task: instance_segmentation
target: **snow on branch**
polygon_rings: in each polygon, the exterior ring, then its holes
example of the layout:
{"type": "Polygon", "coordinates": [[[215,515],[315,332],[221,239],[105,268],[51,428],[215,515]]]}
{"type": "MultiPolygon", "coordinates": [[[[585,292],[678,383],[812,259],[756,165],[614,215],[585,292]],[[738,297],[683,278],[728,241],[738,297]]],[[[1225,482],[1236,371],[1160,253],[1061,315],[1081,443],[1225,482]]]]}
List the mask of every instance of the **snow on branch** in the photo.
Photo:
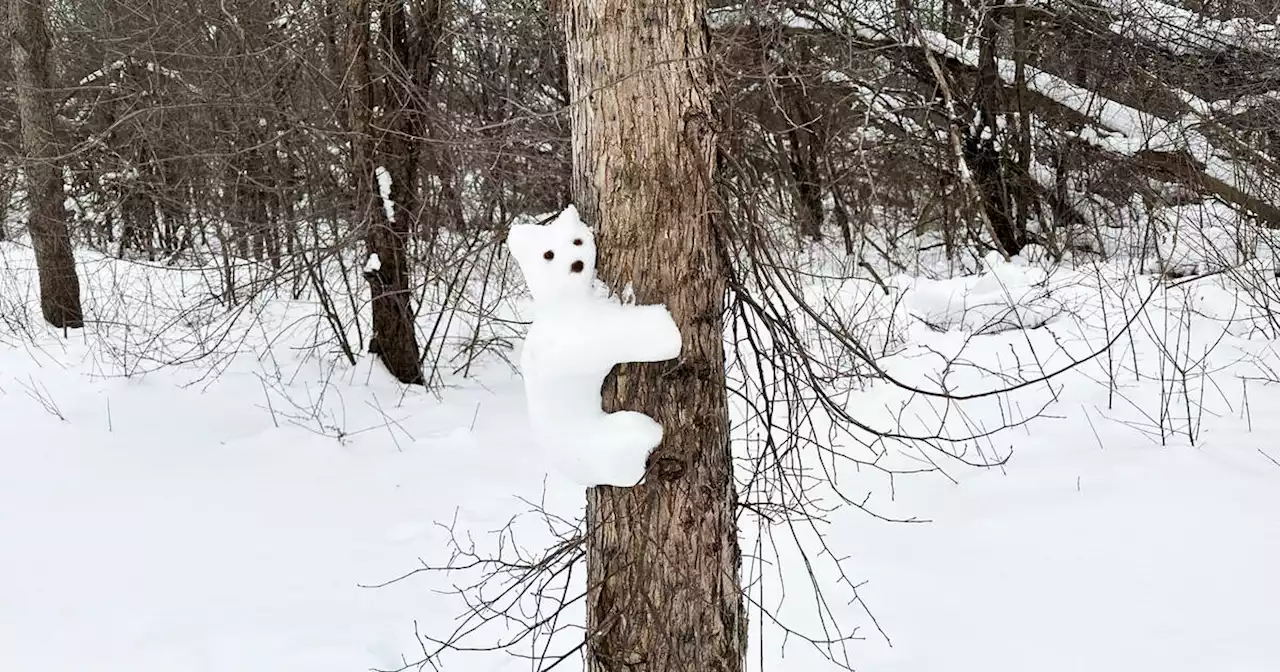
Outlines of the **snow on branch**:
{"type": "Polygon", "coordinates": [[[141,67],[151,72],[173,80],[181,84],[189,91],[198,95],[203,94],[200,88],[185,81],[179,71],[148,61],[144,61],[130,57],[126,57],[117,60],[87,75],[79,80],[78,85],[85,86],[91,84],[111,73],[121,71],[127,67],[141,67]]]}
{"type": "MultiPolygon", "coordinates": [[[[1140,156],[1186,154],[1219,195],[1230,194],[1230,199],[1255,210],[1261,208],[1267,211],[1268,219],[1280,214],[1265,204],[1274,201],[1274,187],[1263,194],[1257,193],[1260,186],[1270,183],[1254,166],[1238,160],[1218,147],[1196,128],[1207,121],[1193,109],[1189,115],[1172,121],[1110,99],[1096,91],[1075,85],[1057,76],[1030,66],[1024,66],[1026,88],[1097,123],[1100,128],[1086,127],[1076,134],[1079,139],[1110,153],[1133,157],[1140,156]]],[[[937,54],[974,68],[978,66],[978,50],[965,48],[936,31],[922,31],[924,46],[937,54]]],[[[1017,65],[1013,60],[996,58],[997,71],[1003,85],[1014,86],[1017,65]]],[[[1272,164],[1273,160],[1257,151],[1249,149],[1250,162],[1272,164]]]]}
{"type": "Polygon", "coordinates": [[[1275,24],[1262,23],[1246,18],[1219,20],[1208,17],[1195,11],[1156,0],[1096,0],[1099,6],[1115,19],[1106,27],[1111,32],[1124,38],[1144,40],[1155,43],[1168,52],[1178,54],[1221,51],[1232,48],[1275,55],[1280,48],[1280,32],[1275,24]]]}
{"type": "MultiPolygon", "coordinates": [[[[1228,101],[1208,102],[1174,89],[1188,109],[1181,117],[1170,119],[1118,102],[1097,91],[1077,85],[1031,65],[1024,65],[1025,89],[1092,122],[1071,135],[1106,152],[1135,159],[1147,167],[1193,180],[1214,194],[1280,224],[1280,210],[1271,205],[1280,190],[1264,169],[1276,161],[1262,152],[1212,133],[1213,115],[1229,108],[1256,106],[1266,100],[1241,101],[1244,105],[1233,105],[1228,101]]],[[[978,49],[963,46],[937,31],[920,30],[905,38],[896,37],[896,19],[885,3],[874,2],[848,7],[842,2],[792,6],[781,10],[748,12],[741,4],[713,10],[712,25],[719,28],[753,25],[793,30],[828,32],[859,43],[867,49],[884,48],[923,49],[974,70],[979,66],[978,49]]],[[[1280,52],[1275,26],[1238,19],[1220,22],[1166,3],[1125,0],[1101,0],[1101,5],[1089,5],[1125,19],[1112,22],[1107,29],[1127,37],[1161,38],[1169,51],[1215,50],[1224,46],[1280,52]]],[[[1016,86],[1017,63],[1012,59],[996,57],[996,73],[1004,86],[1016,86]]],[[[859,95],[872,111],[885,113],[884,106],[859,95]]],[[[1034,3],[1048,11],[1061,11],[1061,7],[1050,7],[1041,0],[1034,3]]]]}

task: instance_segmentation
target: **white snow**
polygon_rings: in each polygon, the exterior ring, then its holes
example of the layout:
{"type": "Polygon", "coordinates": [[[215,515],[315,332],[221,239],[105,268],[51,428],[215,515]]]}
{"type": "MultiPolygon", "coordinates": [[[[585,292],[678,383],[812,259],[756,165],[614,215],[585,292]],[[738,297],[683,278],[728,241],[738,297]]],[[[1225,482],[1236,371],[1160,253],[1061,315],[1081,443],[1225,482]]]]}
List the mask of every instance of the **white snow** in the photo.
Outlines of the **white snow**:
{"type": "Polygon", "coordinates": [[[371,273],[379,271],[382,267],[380,258],[377,253],[371,253],[366,261],[363,270],[366,273],[371,273]]]}
{"type": "MultiPolygon", "coordinates": [[[[361,588],[407,573],[423,561],[448,563],[446,523],[455,523],[482,543],[530,500],[542,500],[562,510],[573,510],[575,493],[532,458],[518,383],[504,366],[478,374],[484,384],[453,380],[447,400],[397,385],[371,357],[352,368],[313,353],[319,306],[310,301],[252,304],[224,342],[216,339],[225,311],[215,308],[205,325],[207,290],[202,271],[156,271],[85,253],[79,260],[87,311],[99,324],[64,341],[57,331],[39,326],[31,250],[12,243],[0,243],[0,670],[127,672],[339,672],[397,668],[421,649],[414,636],[414,622],[436,635],[451,627],[455,612],[440,599],[451,580],[417,580],[379,589],[361,588]],[[160,366],[162,360],[190,357],[210,347],[213,353],[183,366],[160,366]]],[[[500,659],[471,669],[520,670],[500,659]]]]}
{"type": "Polygon", "coordinates": [[[941,331],[956,329],[977,334],[990,334],[1010,330],[1039,328],[1054,318],[1070,312],[1069,307],[1063,305],[1058,293],[1051,291],[1046,271],[1019,258],[1007,263],[997,252],[991,252],[983,259],[984,267],[982,275],[946,280],[933,280],[925,278],[901,278],[902,286],[911,287],[905,298],[912,314],[926,324],[941,331]]]}
{"type": "Polygon", "coordinates": [[[1173,53],[1214,52],[1235,48],[1257,51],[1263,53],[1273,53],[1280,48],[1280,33],[1276,25],[1261,23],[1245,18],[1222,20],[1213,19],[1188,9],[1157,0],[1102,0],[1099,5],[1113,13],[1115,20],[1107,27],[1113,32],[1124,37],[1145,39],[1156,43],[1173,53]]]}
{"type": "Polygon", "coordinates": [[[681,350],[681,336],[665,306],[623,305],[595,276],[596,253],[592,231],[581,220],[571,205],[547,225],[521,224],[511,226],[506,242],[533,295],[534,320],[526,336],[520,361],[531,424],[540,447],[556,465],[581,485],[631,486],[641,482],[648,454],[663,438],[662,426],[647,415],[631,411],[603,412],[600,386],[616,364],[631,362],[653,362],[676,358],[681,350]]]}
{"type": "Polygon", "coordinates": [[[148,61],[144,61],[131,57],[127,57],[122,59],[118,59],[83,77],[77,82],[81,87],[95,82],[109,73],[120,71],[128,66],[141,67],[150,72],[164,76],[180,83],[190,92],[198,95],[202,94],[201,88],[186,82],[179,71],[148,61]]]}
{"type": "MultiPolygon", "coordinates": [[[[740,516],[751,605],[750,671],[819,672],[836,669],[824,656],[844,657],[854,668],[889,672],[1264,671],[1280,668],[1276,607],[1280,600],[1280,461],[1276,337],[1267,307],[1253,302],[1230,272],[1165,287],[1122,263],[1052,267],[1030,259],[989,260],[978,276],[929,281],[901,276],[888,284],[807,276],[803,296],[866,328],[885,372],[921,388],[977,392],[1036,377],[1094,352],[1132,319],[1112,350],[1045,384],[1029,384],[1013,394],[948,404],[870,377],[839,400],[859,420],[877,428],[995,434],[967,445],[966,460],[1013,453],[1003,467],[976,469],[931,450],[834,429],[806,398],[782,399],[774,412],[812,418],[822,440],[799,448],[823,516],[791,527],[760,527],[754,514],[740,516]],[[984,329],[996,311],[1037,319],[1049,299],[1064,312],[1033,328],[984,329]],[[842,494],[881,516],[929,523],[890,523],[845,504],[825,480],[834,478],[842,494]],[[783,626],[815,639],[860,637],[845,644],[807,645],[783,626]],[[830,457],[871,455],[882,451],[872,467],[830,457]],[[941,330],[922,323],[922,315],[943,316],[941,330]],[[1043,409],[1043,416],[996,432],[1043,409]],[[821,607],[811,580],[827,594],[821,607]]],[[[381,588],[366,588],[428,565],[462,567],[477,554],[536,554],[565,533],[560,523],[528,514],[532,502],[571,522],[582,513],[584,490],[541,452],[522,379],[494,357],[477,366],[472,380],[448,376],[438,394],[399,386],[368,356],[350,367],[314,346],[321,310],[316,302],[261,298],[240,311],[226,340],[212,327],[232,319],[208,298],[205,270],[139,266],[85,253],[78,257],[90,327],[69,337],[40,326],[31,249],[9,241],[0,252],[0,669],[60,672],[341,672],[410,668],[455,628],[469,604],[454,591],[476,582],[482,569],[421,573],[381,588]]],[[[660,357],[650,324],[619,334],[630,318],[658,324],[660,308],[617,305],[597,310],[595,325],[568,310],[563,321],[626,342],[602,344],[570,329],[550,329],[552,359],[578,369],[643,348],[660,357]]],[[[731,397],[739,483],[755,483],[754,468],[769,449],[743,398],[731,397]]],[[[512,672],[538,669],[524,658],[497,651],[446,652],[439,669],[512,672]]],[[[546,280],[535,289],[532,339],[563,284],[546,280]]],[[[583,377],[550,393],[587,406],[599,396],[583,377]]],[[[479,649],[495,645],[514,625],[499,618],[469,642],[479,649]]],[[[569,651],[582,639],[572,626],[551,639],[549,653],[569,651]]],[[[581,566],[559,579],[571,597],[585,588],[581,566]]],[[[551,598],[512,597],[526,616],[551,598]]],[[[564,612],[562,624],[583,624],[580,600],[564,612]]],[[[743,487],[744,501],[769,494],[766,487],[743,487]]],[[[513,323],[528,317],[508,307],[499,312],[513,323]]],[[[573,655],[556,670],[584,669],[573,655]]],[[[1274,273],[1258,273],[1253,281],[1276,284],[1274,273]]]]}
{"type": "Polygon", "coordinates": [[[297,12],[294,8],[288,8],[281,14],[273,19],[268,23],[271,27],[279,29],[288,26],[295,16],[297,12]]]}
{"type": "Polygon", "coordinates": [[[375,176],[383,209],[384,214],[388,222],[395,222],[395,204],[391,197],[392,179],[389,171],[383,166],[377,166],[375,169],[375,176]]]}

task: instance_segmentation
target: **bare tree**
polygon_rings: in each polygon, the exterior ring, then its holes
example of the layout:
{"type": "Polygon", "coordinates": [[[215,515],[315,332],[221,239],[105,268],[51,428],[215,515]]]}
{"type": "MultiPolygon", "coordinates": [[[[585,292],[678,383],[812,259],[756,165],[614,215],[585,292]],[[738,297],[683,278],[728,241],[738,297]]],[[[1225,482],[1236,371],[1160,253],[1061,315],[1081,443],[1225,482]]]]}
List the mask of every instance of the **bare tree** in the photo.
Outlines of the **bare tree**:
{"type": "Polygon", "coordinates": [[[378,354],[391,373],[403,383],[424,384],[410,293],[406,246],[409,229],[408,217],[389,208],[379,207],[378,172],[388,171],[386,166],[377,164],[378,147],[373,134],[376,87],[372,79],[371,20],[371,0],[349,0],[347,55],[349,66],[347,87],[352,149],[351,156],[351,173],[355,195],[353,220],[364,234],[369,253],[377,257],[378,263],[367,266],[365,276],[371,289],[373,330],[370,351],[378,354]]]}
{"type": "Polygon", "coordinates": [[[62,178],[56,158],[58,153],[54,135],[54,117],[49,95],[52,80],[49,56],[50,40],[45,14],[45,0],[10,0],[8,25],[15,75],[23,151],[25,155],[24,173],[26,177],[30,233],[38,267],[42,314],[49,323],[60,328],[78,328],[84,326],[79,285],[63,201],[64,193],[62,178]]]}
{"type": "Polygon", "coordinates": [[[662,444],[650,455],[644,484],[632,488],[596,487],[587,498],[587,669],[599,672],[634,669],[674,672],[730,672],[742,669],[747,638],[739,581],[740,560],[729,435],[722,318],[727,284],[712,214],[715,146],[704,0],[575,0],[568,3],[564,19],[567,38],[575,202],[598,230],[601,276],[610,286],[632,285],[639,302],[666,302],[683,334],[684,348],[678,362],[620,367],[606,385],[606,406],[641,410],[657,418],[666,428],[662,444]]]}
{"type": "Polygon", "coordinates": [[[11,196],[12,180],[8,174],[0,175],[0,242],[6,241],[8,237],[6,225],[6,220],[8,215],[11,196]]]}

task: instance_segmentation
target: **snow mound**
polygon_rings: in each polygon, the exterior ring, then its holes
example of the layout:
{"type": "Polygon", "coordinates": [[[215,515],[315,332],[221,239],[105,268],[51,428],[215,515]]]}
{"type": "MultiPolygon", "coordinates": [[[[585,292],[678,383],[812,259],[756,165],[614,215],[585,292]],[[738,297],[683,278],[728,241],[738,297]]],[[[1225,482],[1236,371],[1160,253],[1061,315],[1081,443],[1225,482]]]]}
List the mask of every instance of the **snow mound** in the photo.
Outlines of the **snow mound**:
{"type": "Polygon", "coordinates": [[[990,252],[983,261],[984,272],[980,275],[941,280],[900,278],[898,283],[910,286],[906,299],[909,313],[936,331],[960,330],[978,334],[993,334],[1011,330],[1040,328],[1067,310],[1062,302],[1049,291],[1048,274],[1043,268],[1030,265],[1025,259],[1017,258],[1007,262],[994,252],[990,252]]]}

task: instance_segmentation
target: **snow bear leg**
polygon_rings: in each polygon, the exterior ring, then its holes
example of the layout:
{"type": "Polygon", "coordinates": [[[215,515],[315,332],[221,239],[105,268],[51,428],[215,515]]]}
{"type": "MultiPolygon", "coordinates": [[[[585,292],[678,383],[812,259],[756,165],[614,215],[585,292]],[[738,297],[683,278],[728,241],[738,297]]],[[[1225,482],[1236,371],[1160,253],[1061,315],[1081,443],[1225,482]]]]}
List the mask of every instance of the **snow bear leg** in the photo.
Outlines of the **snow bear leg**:
{"type": "Polygon", "coordinates": [[[562,474],[579,485],[585,486],[608,485],[622,487],[634,486],[643,478],[648,455],[661,441],[663,434],[661,425],[648,416],[641,413],[623,411],[600,416],[594,427],[584,429],[571,440],[560,441],[552,456],[562,474]]]}

